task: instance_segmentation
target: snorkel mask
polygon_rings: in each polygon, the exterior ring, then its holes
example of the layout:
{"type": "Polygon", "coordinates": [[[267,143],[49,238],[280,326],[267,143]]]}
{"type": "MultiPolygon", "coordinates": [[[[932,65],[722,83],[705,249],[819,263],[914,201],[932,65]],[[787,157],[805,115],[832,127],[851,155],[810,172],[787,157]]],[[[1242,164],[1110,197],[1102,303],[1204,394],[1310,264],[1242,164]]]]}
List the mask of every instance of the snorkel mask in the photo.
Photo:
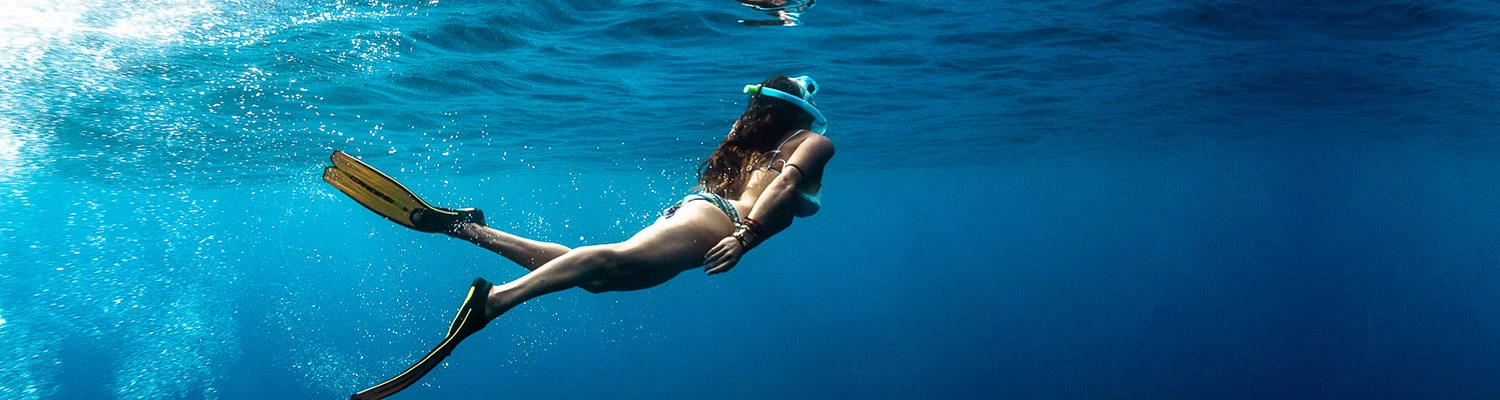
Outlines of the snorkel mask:
{"type": "Polygon", "coordinates": [[[744,93],[765,95],[786,101],[799,106],[814,118],[810,128],[816,133],[823,134],[828,126],[825,116],[810,102],[818,89],[816,82],[808,76],[800,76],[790,79],[799,86],[806,95],[800,97],[775,89],[758,84],[744,86],[744,93]]]}

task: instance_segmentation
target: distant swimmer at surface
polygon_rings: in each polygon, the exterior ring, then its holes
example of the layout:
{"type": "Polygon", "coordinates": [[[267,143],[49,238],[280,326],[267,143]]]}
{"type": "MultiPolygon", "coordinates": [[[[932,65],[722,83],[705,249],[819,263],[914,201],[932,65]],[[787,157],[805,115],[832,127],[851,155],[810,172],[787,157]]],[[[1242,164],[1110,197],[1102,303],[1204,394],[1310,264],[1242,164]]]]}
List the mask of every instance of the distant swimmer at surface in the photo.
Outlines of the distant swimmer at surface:
{"type": "Polygon", "coordinates": [[[529,270],[522,278],[495,286],[481,277],[474,280],[442,342],[416,363],[393,378],[350,396],[353,400],[383,399],[412,385],[446,358],[461,341],[485,327],[489,322],[527,300],[577,286],[593,293],[647,289],[664,283],[685,271],[701,267],[711,276],[732,270],[749,250],[791,226],[795,218],[808,217],[820,211],[823,170],[834,154],[834,145],[824,134],[828,122],[812,101],[818,87],[813,78],[776,76],[743,90],[751,95],[747,106],[726,137],[700,165],[694,192],[667,208],[661,217],[623,242],[570,248],[564,245],[525,238],[486,226],[483,212],[474,208],[450,209],[429,205],[395,180],[340,150],[331,155],[333,166],[325,168],[324,180],[372,211],[398,224],[423,232],[441,233],[465,240],[492,251],[529,270]]]}
{"type": "Polygon", "coordinates": [[[815,0],[736,0],[742,4],[777,18],[773,20],[739,20],[743,24],[753,26],[770,26],[774,25],[787,26],[797,26],[801,25],[800,15],[815,4],[815,0]]]}

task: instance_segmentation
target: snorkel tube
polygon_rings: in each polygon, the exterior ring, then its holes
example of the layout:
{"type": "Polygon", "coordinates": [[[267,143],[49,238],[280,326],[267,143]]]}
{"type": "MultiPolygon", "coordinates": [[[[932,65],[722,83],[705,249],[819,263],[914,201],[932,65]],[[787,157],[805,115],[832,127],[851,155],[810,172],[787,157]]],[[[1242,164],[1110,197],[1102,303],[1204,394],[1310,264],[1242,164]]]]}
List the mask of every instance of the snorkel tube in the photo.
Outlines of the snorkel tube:
{"type": "MultiPolygon", "coordinates": [[[[765,87],[759,84],[754,85],[746,85],[743,91],[745,93],[766,95],[789,102],[798,106],[812,116],[814,120],[811,126],[811,130],[822,135],[826,130],[828,124],[826,119],[822,113],[806,99],[776,89],[765,87]]],[[[810,78],[804,76],[796,79],[805,79],[810,81],[810,78]]],[[[808,98],[811,98],[811,92],[804,88],[804,90],[809,92],[808,98]]],[[[802,81],[794,80],[801,84],[802,81]]]]}

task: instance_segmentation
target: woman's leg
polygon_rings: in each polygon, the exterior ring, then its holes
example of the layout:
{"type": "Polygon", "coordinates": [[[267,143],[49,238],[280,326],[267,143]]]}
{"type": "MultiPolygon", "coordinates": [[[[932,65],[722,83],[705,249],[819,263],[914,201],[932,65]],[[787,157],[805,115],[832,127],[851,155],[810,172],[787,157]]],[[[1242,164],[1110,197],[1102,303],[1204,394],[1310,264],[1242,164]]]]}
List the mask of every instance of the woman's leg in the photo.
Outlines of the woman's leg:
{"type": "Polygon", "coordinates": [[[690,202],[678,211],[674,217],[648,227],[625,242],[606,245],[580,247],[555,258],[518,279],[492,288],[487,302],[486,317],[493,318],[532,298],[574,287],[582,287],[592,292],[639,290],[664,283],[683,271],[701,266],[705,255],[710,248],[733,231],[733,226],[728,217],[707,202],[690,202]]]}
{"type": "Polygon", "coordinates": [[[527,300],[549,293],[580,286],[592,292],[644,289],[665,282],[684,270],[702,265],[704,256],[711,247],[733,230],[731,219],[706,202],[690,202],[679,209],[675,215],[651,225],[623,243],[586,247],[570,250],[558,245],[524,239],[479,225],[466,224],[452,234],[493,250],[524,266],[548,259],[519,279],[496,287],[481,279],[476,279],[459,312],[455,317],[444,340],[417,363],[391,379],[353,395],[353,399],[376,399],[383,398],[407,388],[438,365],[464,340],[488,325],[489,321],[527,300]]]}
{"type": "Polygon", "coordinates": [[[498,254],[529,270],[533,271],[556,258],[570,251],[568,247],[555,243],[533,240],[511,234],[479,224],[465,223],[461,228],[450,234],[454,237],[468,241],[498,254]]]}

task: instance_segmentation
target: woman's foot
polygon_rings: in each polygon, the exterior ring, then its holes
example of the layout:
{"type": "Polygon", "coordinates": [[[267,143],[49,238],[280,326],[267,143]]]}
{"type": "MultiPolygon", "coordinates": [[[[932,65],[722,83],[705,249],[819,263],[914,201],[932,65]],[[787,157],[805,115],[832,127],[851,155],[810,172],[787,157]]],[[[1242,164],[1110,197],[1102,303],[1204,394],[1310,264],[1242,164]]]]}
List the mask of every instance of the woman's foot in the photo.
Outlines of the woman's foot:
{"type": "Polygon", "coordinates": [[[482,278],[476,278],[471,285],[468,295],[451,324],[448,335],[453,340],[454,345],[486,326],[494,317],[489,315],[489,301],[492,284],[482,278]]]}
{"type": "Polygon", "coordinates": [[[453,237],[465,240],[471,241],[480,236],[484,229],[489,228],[482,222],[460,222],[455,225],[454,230],[445,233],[453,237]]]}
{"type": "Polygon", "coordinates": [[[480,209],[470,208],[453,210],[442,208],[434,208],[432,209],[420,209],[413,211],[410,215],[410,219],[414,225],[414,229],[424,232],[454,234],[469,224],[475,224],[484,225],[484,214],[480,209]]]}

